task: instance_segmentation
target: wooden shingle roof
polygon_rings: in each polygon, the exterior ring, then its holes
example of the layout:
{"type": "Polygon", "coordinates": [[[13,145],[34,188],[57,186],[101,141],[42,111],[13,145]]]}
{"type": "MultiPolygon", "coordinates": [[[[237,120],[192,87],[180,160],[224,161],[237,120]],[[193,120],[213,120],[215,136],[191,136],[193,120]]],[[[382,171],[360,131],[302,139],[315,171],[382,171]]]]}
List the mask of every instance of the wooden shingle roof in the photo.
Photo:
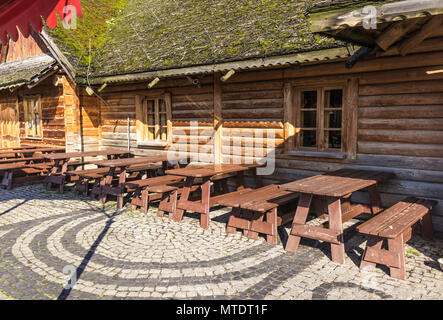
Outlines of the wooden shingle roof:
{"type": "Polygon", "coordinates": [[[344,43],[313,34],[309,27],[307,11],[320,0],[262,0],[258,1],[242,0],[97,0],[84,0],[82,4],[84,16],[77,21],[77,30],[65,30],[60,24],[54,31],[46,30],[49,35],[74,68],[77,78],[95,78],[189,67],[200,66],[267,57],[283,56],[303,52],[342,47],[344,43]]]}
{"type": "Polygon", "coordinates": [[[24,59],[1,64],[0,65],[0,90],[13,89],[25,85],[31,85],[49,73],[54,71],[57,68],[55,59],[51,55],[45,54],[39,55],[24,59]]]}

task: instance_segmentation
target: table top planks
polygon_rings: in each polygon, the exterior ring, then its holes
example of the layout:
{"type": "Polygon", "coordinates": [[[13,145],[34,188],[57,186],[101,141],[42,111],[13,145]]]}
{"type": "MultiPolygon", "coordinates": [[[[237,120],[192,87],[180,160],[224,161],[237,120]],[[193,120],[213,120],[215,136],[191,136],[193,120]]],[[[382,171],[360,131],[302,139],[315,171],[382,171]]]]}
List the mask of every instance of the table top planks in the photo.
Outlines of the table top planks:
{"type": "Polygon", "coordinates": [[[90,163],[98,166],[107,167],[124,167],[132,165],[142,164],[146,164],[158,162],[175,161],[185,160],[189,157],[185,156],[186,157],[173,156],[169,156],[165,154],[160,155],[148,156],[143,157],[108,160],[90,161],[90,163]]]}
{"type": "Polygon", "coordinates": [[[47,154],[42,156],[46,158],[46,159],[55,160],[64,160],[72,158],[89,157],[102,156],[115,155],[119,155],[132,154],[132,152],[131,151],[123,150],[98,150],[97,151],[75,152],[65,153],[47,154]]]}
{"type": "Polygon", "coordinates": [[[188,177],[199,178],[211,177],[215,175],[222,174],[245,171],[250,169],[249,167],[240,165],[230,164],[210,164],[206,165],[194,165],[191,167],[189,167],[178,169],[167,170],[166,173],[168,174],[188,177]]]}
{"type": "Polygon", "coordinates": [[[342,169],[340,170],[303,179],[280,185],[281,189],[289,191],[324,196],[337,197],[341,197],[368,187],[375,185],[379,182],[383,182],[393,177],[393,173],[385,172],[371,171],[348,169],[342,169]]]}
{"type": "Polygon", "coordinates": [[[16,154],[31,154],[41,152],[41,153],[46,152],[52,152],[63,151],[66,149],[62,147],[42,147],[42,148],[22,149],[7,150],[1,151],[0,149],[0,157],[1,157],[5,155],[16,154]]]}

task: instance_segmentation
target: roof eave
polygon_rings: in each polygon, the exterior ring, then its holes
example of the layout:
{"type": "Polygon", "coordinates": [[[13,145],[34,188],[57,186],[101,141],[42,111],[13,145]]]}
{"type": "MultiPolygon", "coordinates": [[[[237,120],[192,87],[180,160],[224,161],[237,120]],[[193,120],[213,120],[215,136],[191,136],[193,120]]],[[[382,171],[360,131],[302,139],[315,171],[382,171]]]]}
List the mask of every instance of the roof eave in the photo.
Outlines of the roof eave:
{"type": "MultiPolygon", "coordinates": [[[[90,80],[90,85],[100,85],[106,83],[131,82],[153,79],[157,77],[164,78],[202,74],[209,74],[217,72],[225,72],[231,70],[239,71],[267,67],[275,67],[308,62],[330,60],[340,58],[346,58],[351,55],[346,47],[337,47],[339,48],[326,49],[297,53],[295,54],[240,61],[189,67],[154,71],[110,76],[96,77],[90,80]]],[[[86,85],[86,80],[82,78],[76,78],[76,83],[86,85]]]]}

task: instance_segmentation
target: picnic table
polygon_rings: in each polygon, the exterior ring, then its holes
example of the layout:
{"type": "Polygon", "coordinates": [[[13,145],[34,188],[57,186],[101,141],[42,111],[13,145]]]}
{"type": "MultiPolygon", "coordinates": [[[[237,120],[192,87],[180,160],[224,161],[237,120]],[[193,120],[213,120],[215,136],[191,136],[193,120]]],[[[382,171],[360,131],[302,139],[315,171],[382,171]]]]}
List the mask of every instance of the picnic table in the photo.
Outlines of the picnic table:
{"type": "MultiPolygon", "coordinates": [[[[13,183],[29,182],[34,181],[41,180],[44,178],[41,174],[46,168],[33,168],[28,165],[21,163],[6,163],[4,164],[0,164],[0,172],[3,172],[3,176],[1,184],[3,187],[9,190],[12,189],[13,183]],[[16,172],[17,173],[25,174],[25,176],[15,177],[16,172]],[[32,174],[32,177],[27,175],[32,174]]],[[[44,165],[49,165],[47,164],[41,164],[44,165]]]]}
{"type": "MultiPolygon", "coordinates": [[[[60,193],[63,193],[64,189],[64,184],[66,180],[66,173],[69,165],[72,158],[78,158],[91,157],[106,156],[109,160],[122,157],[131,154],[131,152],[126,150],[99,150],[97,151],[75,152],[66,153],[48,154],[43,155],[44,158],[49,160],[53,162],[53,164],[45,178],[46,188],[48,191],[52,186],[52,184],[56,184],[60,186],[59,189],[60,193]]],[[[79,163],[80,166],[84,163],[79,163]]]]}
{"type": "Polygon", "coordinates": [[[291,252],[296,252],[301,239],[303,237],[324,241],[331,244],[331,253],[333,261],[344,264],[345,258],[345,254],[343,234],[343,223],[365,212],[365,206],[351,203],[351,195],[355,192],[367,189],[369,196],[371,213],[376,214],[383,210],[380,195],[377,188],[377,184],[385,181],[393,177],[392,173],[372,171],[345,169],[337,171],[311,177],[280,185],[280,189],[300,193],[300,197],[293,221],[291,231],[285,249],[291,252]],[[312,203],[318,216],[324,215],[323,199],[326,199],[329,218],[328,228],[306,225],[307,217],[312,203]]]}
{"type": "Polygon", "coordinates": [[[210,191],[211,181],[215,176],[225,174],[236,173],[237,190],[240,191],[244,188],[244,172],[251,169],[255,172],[255,168],[263,165],[251,165],[219,164],[210,164],[208,165],[192,166],[184,168],[171,170],[167,170],[166,173],[172,175],[182,176],[186,178],[182,194],[177,205],[177,214],[179,221],[187,209],[200,214],[200,226],[203,228],[209,228],[209,219],[210,207],[218,204],[218,201],[225,195],[212,196],[210,191]],[[199,200],[191,201],[189,199],[190,194],[194,184],[194,179],[202,179],[201,186],[201,197],[199,200]]]}
{"type": "Polygon", "coordinates": [[[99,167],[107,167],[109,170],[105,177],[100,181],[100,200],[103,204],[106,200],[107,195],[113,195],[117,197],[117,208],[120,209],[123,207],[123,197],[125,190],[125,186],[127,179],[128,168],[137,175],[130,178],[138,179],[142,177],[136,172],[145,172],[151,170],[156,170],[160,168],[153,164],[161,162],[162,163],[161,167],[165,172],[169,163],[177,161],[176,168],[180,167],[179,166],[178,162],[184,160],[189,160],[188,156],[181,157],[164,154],[148,156],[143,157],[122,159],[95,161],[89,162],[98,166],[99,167]],[[118,181],[118,185],[113,186],[113,180],[117,173],[119,173],[118,181]]]}
{"type": "Polygon", "coordinates": [[[20,158],[31,157],[35,155],[35,153],[41,153],[45,154],[50,153],[61,152],[65,151],[65,148],[61,147],[40,147],[38,148],[24,148],[18,149],[4,150],[0,150],[0,158],[20,158]]]}

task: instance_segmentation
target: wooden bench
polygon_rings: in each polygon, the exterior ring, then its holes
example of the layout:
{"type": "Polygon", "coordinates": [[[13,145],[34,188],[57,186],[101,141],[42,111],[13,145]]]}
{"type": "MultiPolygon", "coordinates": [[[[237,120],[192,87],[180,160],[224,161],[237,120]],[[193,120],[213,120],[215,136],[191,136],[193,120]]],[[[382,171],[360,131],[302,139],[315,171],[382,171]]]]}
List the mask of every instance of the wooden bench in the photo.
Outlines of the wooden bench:
{"type": "Polygon", "coordinates": [[[225,197],[218,201],[218,204],[234,208],[228,222],[227,229],[227,233],[234,233],[238,229],[243,230],[243,234],[252,239],[257,239],[259,234],[265,234],[268,242],[274,244],[278,242],[277,234],[277,228],[293,220],[294,212],[279,215],[278,208],[299,198],[299,194],[279,189],[277,185],[268,185],[268,186],[253,190],[247,189],[239,190],[244,192],[239,194],[225,197]]]}
{"type": "Polygon", "coordinates": [[[41,168],[37,167],[31,167],[34,165],[29,165],[18,163],[11,163],[9,164],[0,164],[0,172],[3,172],[3,176],[1,184],[5,189],[11,190],[14,182],[15,183],[30,182],[43,180],[44,178],[43,174],[49,165],[50,164],[41,164],[41,168]]]}
{"type": "Polygon", "coordinates": [[[360,268],[381,264],[389,267],[391,276],[400,279],[406,279],[404,245],[411,237],[414,226],[419,224],[423,238],[428,239],[433,239],[433,231],[431,215],[431,211],[437,201],[422,199],[413,197],[409,197],[387,209],[373,218],[357,227],[358,231],[369,236],[361,263],[360,268]],[[382,246],[387,243],[387,250],[382,246]]]}
{"type": "Polygon", "coordinates": [[[122,168],[107,168],[108,172],[104,174],[102,178],[90,177],[97,180],[91,192],[91,197],[95,197],[95,195],[99,195],[100,202],[105,203],[108,195],[116,196],[117,198],[118,208],[123,207],[123,197],[126,188],[125,183],[142,179],[145,175],[148,178],[156,177],[158,169],[162,169],[162,165],[152,164],[134,164],[126,167],[125,170],[124,183],[122,183],[122,168]]]}
{"type": "Polygon", "coordinates": [[[66,174],[67,177],[70,177],[70,180],[74,180],[77,176],[77,181],[74,190],[75,195],[81,194],[84,196],[88,196],[89,188],[90,181],[103,178],[109,170],[106,168],[97,168],[95,169],[80,170],[72,171],[67,171],[66,174]]]}
{"type": "MultiPolygon", "coordinates": [[[[163,193],[161,192],[151,191],[150,187],[158,186],[162,186],[170,184],[176,184],[184,181],[184,177],[169,175],[164,175],[150,178],[132,181],[125,183],[125,187],[129,192],[133,192],[131,203],[131,209],[134,210],[138,207],[141,207],[143,212],[146,214],[148,210],[150,201],[158,200],[163,198],[163,193]]],[[[168,195],[171,191],[165,191],[168,195]]]]}

